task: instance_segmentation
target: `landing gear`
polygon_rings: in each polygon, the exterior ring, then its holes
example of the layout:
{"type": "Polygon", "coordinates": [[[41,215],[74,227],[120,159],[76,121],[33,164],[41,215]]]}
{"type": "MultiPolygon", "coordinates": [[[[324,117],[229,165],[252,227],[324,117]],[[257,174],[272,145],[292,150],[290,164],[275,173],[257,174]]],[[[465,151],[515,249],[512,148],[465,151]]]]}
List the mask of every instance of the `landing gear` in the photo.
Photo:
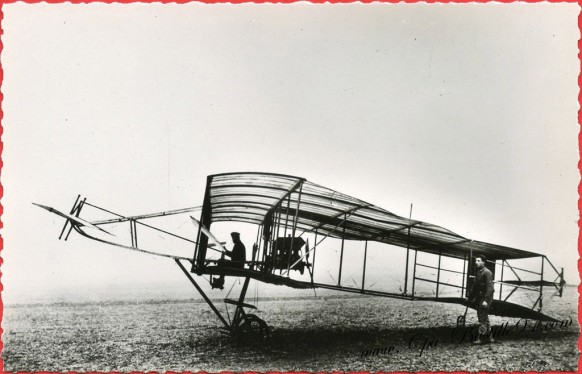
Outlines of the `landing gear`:
{"type": "Polygon", "coordinates": [[[254,342],[266,342],[270,337],[270,330],[266,322],[254,314],[246,314],[237,321],[233,321],[233,328],[230,334],[237,340],[250,340],[254,342]]]}
{"type": "MultiPolygon", "coordinates": [[[[270,336],[270,330],[266,322],[254,314],[247,314],[243,308],[256,309],[255,305],[251,305],[244,302],[250,279],[250,277],[246,277],[238,300],[224,299],[225,303],[229,304],[236,305],[235,312],[232,321],[227,321],[200,287],[182,264],[179,259],[175,259],[175,261],[190,281],[195,287],[217,316],[223,324],[226,330],[234,338],[238,340],[243,340],[255,343],[261,343],[267,341],[270,336]]],[[[212,288],[222,288],[224,284],[224,275],[217,278],[211,278],[211,284],[212,288]]]]}
{"type": "Polygon", "coordinates": [[[231,336],[237,340],[241,340],[249,342],[258,343],[264,342],[270,337],[270,331],[266,322],[254,314],[247,314],[244,309],[245,307],[253,309],[257,309],[255,306],[244,303],[244,300],[250,279],[248,276],[244,282],[238,302],[230,300],[224,300],[227,302],[236,305],[235,313],[231,325],[231,336]]]}

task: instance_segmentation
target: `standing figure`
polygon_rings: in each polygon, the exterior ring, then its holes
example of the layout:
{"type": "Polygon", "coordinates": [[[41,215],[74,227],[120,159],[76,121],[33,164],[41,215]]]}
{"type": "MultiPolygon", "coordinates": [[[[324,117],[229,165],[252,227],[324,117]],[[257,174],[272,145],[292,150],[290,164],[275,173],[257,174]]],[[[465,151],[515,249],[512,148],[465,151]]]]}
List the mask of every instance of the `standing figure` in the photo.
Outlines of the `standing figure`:
{"type": "Polygon", "coordinates": [[[487,260],[485,256],[481,255],[475,256],[475,264],[477,268],[476,278],[472,289],[470,301],[476,305],[479,327],[479,335],[473,344],[481,344],[483,339],[489,337],[489,341],[493,343],[494,339],[490,335],[491,329],[489,319],[489,314],[494,292],[492,272],[485,266],[487,260]]]}

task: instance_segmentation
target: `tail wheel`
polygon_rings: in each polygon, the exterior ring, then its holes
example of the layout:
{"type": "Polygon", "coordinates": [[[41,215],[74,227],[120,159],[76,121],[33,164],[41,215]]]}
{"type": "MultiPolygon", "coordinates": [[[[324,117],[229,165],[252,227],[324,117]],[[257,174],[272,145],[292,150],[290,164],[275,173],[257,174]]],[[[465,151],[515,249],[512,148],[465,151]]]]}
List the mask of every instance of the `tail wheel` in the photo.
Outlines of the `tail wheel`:
{"type": "Polygon", "coordinates": [[[261,341],[268,340],[270,336],[270,330],[266,322],[257,316],[253,314],[246,314],[240,321],[237,325],[233,331],[233,336],[237,339],[251,339],[254,341],[261,341]]]}

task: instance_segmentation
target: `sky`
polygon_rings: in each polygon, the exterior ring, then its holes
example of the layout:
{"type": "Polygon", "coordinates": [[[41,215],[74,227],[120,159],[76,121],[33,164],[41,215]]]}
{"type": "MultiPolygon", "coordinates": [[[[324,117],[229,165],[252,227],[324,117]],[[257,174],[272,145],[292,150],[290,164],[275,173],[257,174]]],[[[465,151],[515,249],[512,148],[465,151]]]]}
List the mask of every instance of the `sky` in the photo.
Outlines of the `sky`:
{"type": "Polygon", "coordinates": [[[296,175],[407,217],[413,203],[412,218],[440,225],[466,237],[546,254],[557,267],[564,267],[568,283],[578,284],[577,261],[578,111],[577,4],[336,4],[242,5],[166,4],[11,4],[4,5],[1,65],[3,69],[3,204],[2,298],[6,303],[55,297],[68,301],[82,293],[105,295],[113,289],[144,290],[161,285],[173,290],[191,288],[172,261],[108,247],[76,236],[66,242],[57,240],[63,220],[31,205],[33,201],[67,211],[79,193],[98,205],[129,215],[202,205],[206,175],[234,171],[262,171],[296,175]]]}

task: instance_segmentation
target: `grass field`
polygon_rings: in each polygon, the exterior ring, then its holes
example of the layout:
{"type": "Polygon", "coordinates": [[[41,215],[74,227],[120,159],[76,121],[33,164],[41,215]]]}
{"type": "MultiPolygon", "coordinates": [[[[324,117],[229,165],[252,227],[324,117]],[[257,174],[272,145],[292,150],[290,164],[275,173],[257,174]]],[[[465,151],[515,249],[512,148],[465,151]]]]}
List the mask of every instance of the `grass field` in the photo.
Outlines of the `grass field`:
{"type": "MultiPolygon", "coordinates": [[[[515,328],[492,344],[473,346],[462,338],[463,332],[455,329],[457,316],[463,314],[464,308],[456,305],[358,296],[332,296],[313,298],[268,300],[259,302],[258,315],[270,324],[272,337],[269,344],[259,344],[235,342],[221,332],[219,322],[206,303],[191,300],[136,302],[25,304],[4,307],[4,349],[2,355],[6,371],[160,371],[351,371],[576,371],[578,359],[577,289],[568,287],[563,298],[555,298],[544,306],[546,313],[560,319],[573,319],[572,325],[539,330],[530,320],[522,332],[523,320],[516,330],[517,319],[492,317],[492,323],[501,333],[503,324],[515,328]],[[375,353],[362,357],[362,351],[378,349],[375,353]]],[[[476,323],[475,311],[469,310],[466,322],[470,325],[476,323]]]]}

